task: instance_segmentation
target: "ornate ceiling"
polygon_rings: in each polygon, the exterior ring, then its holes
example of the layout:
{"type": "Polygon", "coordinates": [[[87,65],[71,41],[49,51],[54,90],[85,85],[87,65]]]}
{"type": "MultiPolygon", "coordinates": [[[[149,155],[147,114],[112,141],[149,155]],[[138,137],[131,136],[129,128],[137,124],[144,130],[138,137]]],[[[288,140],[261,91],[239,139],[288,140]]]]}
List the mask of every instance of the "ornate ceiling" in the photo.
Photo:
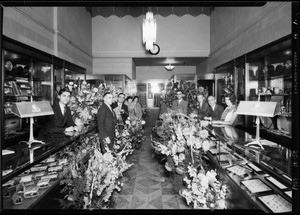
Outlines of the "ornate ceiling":
{"type": "Polygon", "coordinates": [[[114,16],[123,17],[127,15],[135,17],[145,15],[147,11],[152,11],[156,15],[160,15],[166,17],[172,14],[180,17],[188,14],[192,16],[198,16],[202,14],[209,16],[215,7],[246,7],[251,6],[253,7],[258,6],[262,6],[266,4],[266,2],[238,2],[236,1],[232,2],[228,1],[224,2],[203,2],[199,1],[190,2],[192,1],[173,2],[167,1],[157,2],[153,1],[149,2],[145,1],[146,2],[135,1],[127,2],[123,2],[125,3],[112,1],[113,2],[101,2],[97,3],[86,1],[86,7],[87,11],[91,14],[92,18],[99,15],[106,18],[110,16],[114,16]]]}
{"type": "Polygon", "coordinates": [[[172,14],[176,15],[180,17],[187,14],[194,16],[198,16],[199,15],[204,14],[208,16],[210,15],[211,9],[210,7],[113,7],[109,7],[106,6],[102,7],[93,7],[87,8],[90,13],[92,17],[92,18],[99,15],[104,17],[106,18],[113,15],[120,17],[120,18],[125,16],[128,15],[135,17],[142,16],[140,15],[145,15],[147,11],[151,11],[156,15],[160,15],[164,17],[166,17],[172,14]]]}

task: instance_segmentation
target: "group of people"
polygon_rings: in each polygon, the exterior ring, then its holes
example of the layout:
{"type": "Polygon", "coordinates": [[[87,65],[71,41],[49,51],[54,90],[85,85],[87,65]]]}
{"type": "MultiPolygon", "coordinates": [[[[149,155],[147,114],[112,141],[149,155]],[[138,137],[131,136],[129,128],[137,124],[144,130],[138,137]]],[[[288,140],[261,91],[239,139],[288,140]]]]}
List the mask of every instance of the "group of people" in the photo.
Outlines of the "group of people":
{"type": "MultiPolygon", "coordinates": [[[[225,95],[225,103],[227,107],[224,109],[222,105],[217,104],[214,96],[208,96],[207,101],[203,94],[199,93],[197,96],[198,107],[195,111],[195,113],[199,119],[203,120],[207,120],[212,122],[212,124],[229,125],[236,126],[241,124],[240,119],[236,113],[237,107],[236,102],[237,102],[235,94],[229,94],[225,95]]],[[[188,102],[183,99],[183,94],[181,90],[177,90],[177,99],[172,102],[171,110],[176,110],[186,115],[188,114],[188,102]]],[[[165,107],[163,111],[166,111],[165,107]]]]}
{"type": "MultiPolygon", "coordinates": [[[[106,151],[106,145],[111,151],[113,148],[113,143],[115,135],[115,128],[118,123],[123,123],[124,125],[129,116],[132,119],[142,119],[142,107],[139,101],[139,97],[137,96],[133,97],[129,96],[125,99],[125,93],[119,93],[118,96],[117,101],[113,103],[113,98],[112,93],[106,92],[103,97],[103,104],[99,107],[97,115],[97,121],[99,136],[101,150],[104,154],[106,151]]],[[[68,88],[64,88],[59,91],[57,96],[58,100],[54,103],[52,107],[54,114],[47,116],[46,124],[39,134],[39,137],[43,139],[46,138],[52,138],[78,131],[79,127],[74,123],[68,103],[70,102],[72,92],[68,88]]]]}
{"type": "MultiPolygon", "coordinates": [[[[99,107],[97,115],[97,121],[100,144],[102,152],[106,152],[106,145],[109,149],[113,149],[113,142],[115,135],[115,128],[118,123],[123,123],[124,125],[128,117],[132,119],[142,119],[142,107],[137,96],[133,97],[129,96],[125,99],[125,93],[119,93],[118,96],[117,101],[113,103],[113,95],[109,92],[105,92],[103,100],[103,104],[99,107]]],[[[241,123],[236,112],[237,108],[235,95],[231,94],[225,95],[225,102],[227,106],[224,111],[223,105],[216,104],[216,100],[214,96],[208,96],[207,101],[202,93],[197,95],[198,107],[196,111],[197,117],[202,120],[209,120],[214,124],[231,125],[235,126],[241,123]]],[[[68,104],[71,98],[71,92],[67,88],[63,88],[58,93],[58,100],[52,107],[55,115],[50,115],[45,126],[41,131],[39,136],[47,135],[54,138],[56,134],[65,134],[68,132],[74,132],[79,130],[79,128],[74,122],[72,118],[71,111],[67,104],[68,104]]],[[[171,110],[177,110],[186,115],[188,111],[188,102],[184,100],[182,91],[178,90],[177,93],[177,99],[173,101],[171,110]]]]}
{"type": "Polygon", "coordinates": [[[121,123],[125,124],[125,122],[128,118],[135,119],[142,119],[142,107],[139,101],[139,97],[137,96],[133,97],[129,96],[125,99],[125,94],[119,92],[117,102],[113,103],[112,100],[112,95],[109,91],[104,94],[104,103],[100,107],[97,114],[97,121],[101,151],[104,153],[107,151],[106,148],[107,146],[111,151],[113,147],[113,142],[115,135],[115,128],[117,123],[121,123]]]}

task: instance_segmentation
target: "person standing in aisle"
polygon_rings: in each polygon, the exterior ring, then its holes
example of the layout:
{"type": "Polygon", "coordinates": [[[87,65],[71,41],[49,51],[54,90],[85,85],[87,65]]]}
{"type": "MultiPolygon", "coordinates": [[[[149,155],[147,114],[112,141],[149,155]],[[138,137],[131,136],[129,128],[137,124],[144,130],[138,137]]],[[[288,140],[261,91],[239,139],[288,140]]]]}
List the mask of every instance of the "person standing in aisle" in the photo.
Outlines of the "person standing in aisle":
{"type": "Polygon", "coordinates": [[[50,115],[46,117],[46,122],[45,126],[39,133],[39,137],[43,138],[47,138],[58,137],[62,135],[66,134],[66,132],[73,132],[78,131],[78,127],[75,124],[72,117],[70,108],[66,105],[69,103],[71,96],[71,90],[70,92],[68,88],[64,88],[60,89],[57,96],[58,100],[54,101],[54,103],[52,107],[54,114],[55,115],[50,115]]]}
{"type": "Polygon", "coordinates": [[[197,95],[198,107],[197,105],[198,112],[198,114],[197,112],[199,118],[201,119],[199,120],[204,120],[204,117],[207,116],[208,116],[209,112],[209,104],[207,103],[205,98],[203,94],[201,93],[197,95]]]}
{"type": "Polygon", "coordinates": [[[108,150],[104,149],[107,147],[111,150],[113,149],[115,134],[115,128],[117,121],[116,115],[111,106],[112,102],[112,95],[109,91],[104,94],[104,102],[100,107],[98,110],[97,117],[98,128],[100,144],[101,151],[103,154],[108,150]]]}
{"type": "Polygon", "coordinates": [[[135,114],[136,118],[141,119],[143,114],[142,111],[142,107],[140,103],[139,102],[139,98],[138,96],[134,96],[133,101],[134,108],[135,110],[135,114]]]}
{"type": "Polygon", "coordinates": [[[188,103],[187,101],[183,100],[183,94],[181,90],[178,90],[177,93],[177,97],[178,99],[173,101],[171,109],[177,111],[186,115],[187,115],[188,103]]]}
{"type": "Polygon", "coordinates": [[[129,113],[128,114],[128,109],[127,105],[124,104],[125,96],[125,94],[123,93],[119,93],[118,96],[118,101],[113,103],[111,106],[114,111],[115,111],[117,118],[119,122],[123,122],[125,125],[125,122],[128,117],[129,113]]]}
{"type": "Polygon", "coordinates": [[[209,96],[208,98],[208,102],[210,106],[208,114],[209,115],[203,118],[206,120],[210,120],[208,121],[216,120],[220,120],[221,118],[222,112],[223,114],[224,108],[220,105],[216,104],[216,100],[214,96],[209,96]]]}

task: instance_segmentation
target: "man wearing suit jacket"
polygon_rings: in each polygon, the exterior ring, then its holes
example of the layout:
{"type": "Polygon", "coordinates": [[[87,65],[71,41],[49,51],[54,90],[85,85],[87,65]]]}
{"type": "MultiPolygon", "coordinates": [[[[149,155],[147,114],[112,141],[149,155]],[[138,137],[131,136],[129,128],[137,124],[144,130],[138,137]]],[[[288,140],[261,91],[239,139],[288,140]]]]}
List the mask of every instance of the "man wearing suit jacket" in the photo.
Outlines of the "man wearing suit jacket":
{"type": "Polygon", "coordinates": [[[117,118],[117,119],[119,122],[123,122],[125,125],[125,122],[129,115],[128,113],[128,109],[127,105],[124,104],[125,96],[125,94],[123,93],[119,93],[118,96],[118,101],[112,104],[111,106],[114,111],[115,111],[117,118]]]}
{"type": "Polygon", "coordinates": [[[170,109],[175,110],[179,111],[179,112],[187,115],[188,102],[182,99],[183,95],[181,90],[178,90],[177,92],[177,96],[178,100],[174,100],[172,104],[172,108],[170,109]]]}
{"type": "Polygon", "coordinates": [[[40,130],[39,137],[45,138],[58,137],[62,135],[66,132],[70,132],[77,131],[78,129],[73,120],[72,117],[70,108],[66,105],[69,103],[71,96],[71,92],[66,88],[62,88],[58,93],[58,101],[54,102],[53,106],[52,107],[54,114],[55,115],[50,115],[46,117],[47,120],[44,129],[40,130]]]}
{"type": "Polygon", "coordinates": [[[205,120],[211,120],[209,121],[216,120],[220,120],[221,118],[221,116],[224,110],[223,106],[216,104],[216,100],[215,97],[211,96],[208,97],[208,102],[210,106],[209,111],[209,113],[207,117],[204,117],[205,120]]]}
{"type": "Polygon", "coordinates": [[[104,102],[100,107],[98,110],[97,117],[98,128],[101,151],[103,153],[107,152],[106,148],[105,150],[106,146],[111,150],[113,149],[115,134],[115,128],[117,121],[117,119],[115,113],[111,107],[112,101],[112,95],[109,91],[104,94],[104,102]]]}
{"type": "Polygon", "coordinates": [[[198,112],[198,116],[202,121],[204,118],[204,117],[209,115],[209,107],[210,107],[208,103],[206,101],[203,94],[201,93],[197,95],[198,107],[197,106],[198,112]]]}

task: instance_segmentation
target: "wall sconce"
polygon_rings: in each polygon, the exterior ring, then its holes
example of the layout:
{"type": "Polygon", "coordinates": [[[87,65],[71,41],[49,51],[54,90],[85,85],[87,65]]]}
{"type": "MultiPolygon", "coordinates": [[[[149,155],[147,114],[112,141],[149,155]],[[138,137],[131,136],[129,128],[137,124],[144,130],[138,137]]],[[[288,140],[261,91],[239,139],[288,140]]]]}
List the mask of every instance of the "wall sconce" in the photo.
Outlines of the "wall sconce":
{"type": "Polygon", "coordinates": [[[153,45],[156,41],[156,20],[154,17],[152,12],[147,12],[146,14],[146,18],[143,19],[143,29],[142,27],[143,35],[143,44],[147,45],[146,46],[146,50],[148,51],[153,49],[153,45]]]}
{"type": "Polygon", "coordinates": [[[169,62],[169,65],[165,66],[165,69],[169,71],[172,71],[175,67],[173,64],[172,66],[169,62]]]}

